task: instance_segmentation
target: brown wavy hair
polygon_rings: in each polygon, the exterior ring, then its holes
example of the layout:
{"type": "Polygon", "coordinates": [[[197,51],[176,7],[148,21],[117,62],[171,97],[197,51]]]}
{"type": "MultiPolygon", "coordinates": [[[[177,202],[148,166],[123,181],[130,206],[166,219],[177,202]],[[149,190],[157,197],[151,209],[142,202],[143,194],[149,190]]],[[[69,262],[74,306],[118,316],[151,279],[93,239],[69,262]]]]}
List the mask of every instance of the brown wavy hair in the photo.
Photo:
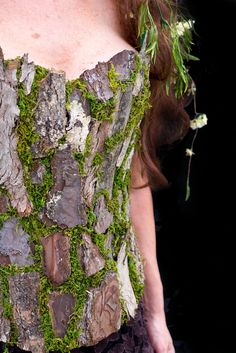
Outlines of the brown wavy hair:
{"type": "MultiPolygon", "coordinates": [[[[141,174],[146,176],[147,183],[138,187],[144,187],[148,185],[155,190],[168,185],[167,180],[161,171],[160,163],[158,155],[161,148],[172,145],[174,141],[181,140],[186,134],[189,127],[189,117],[187,113],[184,109],[184,99],[176,99],[173,89],[167,96],[166,89],[166,83],[172,75],[175,69],[170,40],[170,35],[167,30],[163,30],[156,0],[148,0],[149,8],[158,30],[159,47],[155,64],[151,63],[150,70],[151,97],[150,99],[151,107],[146,114],[141,124],[141,149],[136,150],[137,154],[133,159],[137,158],[139,162],[141,174]]],[[[137,35],[138,31],[138,23],[140,6],[144,0],[124,0],[117,1],[118,11],[120,15],[121,27],[123,30],[123,35],[130,45],[139,50],[140,48],[140,43],[137,35]]],[[[171,13],[177,16],[178,8],[176,4],[168,2],[164,0],[158,0],[161,12],[164,18],[168,21],[171,13]]]]}

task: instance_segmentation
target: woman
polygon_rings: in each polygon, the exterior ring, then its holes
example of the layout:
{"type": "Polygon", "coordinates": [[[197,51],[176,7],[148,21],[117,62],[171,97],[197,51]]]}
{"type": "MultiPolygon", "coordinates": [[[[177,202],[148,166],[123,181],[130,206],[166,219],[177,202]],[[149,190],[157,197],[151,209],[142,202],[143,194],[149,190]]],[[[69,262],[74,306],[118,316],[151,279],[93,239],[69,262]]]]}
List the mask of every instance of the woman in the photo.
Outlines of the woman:
{"type": "MultiPolygon", "coordinates": [[[[7,75],[14,72],[6,61],[28,52],[30,59],[42,68],[41,74],[46,68],[52,68],[58,72],[66,72],[68,102],[67,115],[72,122],[72,111],[76,105],[71,105],[80,90],[75,91],[73,84],[81,74],[85,79],[86,70],[93,70],[98,62],[108,62],[111,58],[118,60],[118,67],[125,66],[127,61],[119,56],[124,51],[130,57],[140,49],[140,38],[138,38],[138,21],[142,2],[147,8],[148,5],[152,15],[151,18],[146,11],[147,23],[147,30],[154,24],[150,18],[154,19],[159,32],[159,47],[155,64],[152,63],[150,73],[152,96],[151,95],[152,106],[142,123],[142,149],[137,148],[131,163],[131,187],[129,196],[130,196],[130,215],[144,263],[145,286],[144,286],[144,313],[141,311],[135,316],[142,315],[138,325],[143,325],[143,314],[146,320],[149,343],[146,336],[142,333],[142,338],[146,345],[138,345],[136,351],[133,345],[133,351],[151,352],[151,347],[157,353],[174,353],[173,343],[167,327],[164,313],[163,292],[156,256],[155,225],[154,223],[151,189],[167,184],[159,169],[156,156],[156,147],[168,144],[184,135],[188,127],[188,119],[180,101],[177,102],[174,94],[166,94],[165,85],[177,69],[171,54],[170,29],[164,25],[170,19],[170,5],[163,1],[129,1],[116,2],[113,0],[94,1],[80,1],[80,0],[57,1],[57,0],[44,0],[39,3],[26,0],[16,1],[13,0],[2,1],[0,10],[0,44],[5,58],[2,91],[8,82],[15,89],[16,81],[11,81],[7,75]]],[[[21,177],[26,188],[20,191],[25,193],[24,206],[16,200],[12,201],[12,194],[16,193],[10,185],[9,181],[12,175],[4,179],[4,173],[1,174],[3,190],[1,202],[8,203],[8,206],[1,206],[6,212],[2,212],[5,223],[3,221],[2,236],[0,235],[0,263],[4,271],[0,272],[2,277],[2,287],[0,287],[0,319],[2,318],[2,340],[16,342],[12,338],[7,340],[11,326],[11,336],[14,330],[12,329],[12,317],[21,335],[18,335],[18,345],[22,349],[43,353],[44,340],[51,341],[48,332],[52,329],[44,322],[44,337],[36,340],[37,332],[27,336],[26,329],[24,331],[18,322],[23,319],[18,317],[16,312],[26,310],[26,307],[32,305],[33,299],[24,305],[19,304],[23,297],[30,297],[35,289],[39,288],[41,296],[39,300],[43,308],[49,307],[55,336],[60,338],[54,348],[64,352],[66,348],[75,348],[73,332],[69,337],[57,323],[66,319],[54,317],[61,309],[56,299],[59,297],[63,306],[67,306],[69,312],[71,307],[77,308],[78,301],[73,302],[72,294],[76,296],[76,283],[70,288],[71,281],[68,278],[71,273],[73,278],[78,278],[81,274],[76,272],[79,265],[68,264],[67,270],[63,267],[62,271],[70,273],[61,280],[60,265],[50,264],[62,246],[63,255],[60,254],[65,263],[63,256],[73,250],[73,245],[65,242],[66,228],[73,229],[79,224],[88,227],[89,223],[94,228],[97,224],[97,233],[105,233],[108,228],[117,231],[118,228],[112,228],[113,223],[104,230],[91,218],[84,220],[85,216],[81,210],[81,220],[76,223],[65,216],[67,205],[62,211],[52,205],[52,200],[66,196],[68,207],[73,196],[66,193],[63,185],[59,191],[55,189],[61,183],[60,174],[66,174],[66,169],[68,168],[68,174],[75,173],[72,167],[71,154],[68,154],[68,135],[60,135],[55,145],[55,140],[49,148],[50,136],[46,142],[40,119],[48,108],[47,115],[54,114],[50,105],[51,100],[58,99],[62,105],[66,102],[59,98],[46,93],[55,85],[53,93],[57,90],[58,96],[60,82],[55,80],[53,74],[42,90],[38,103],[32,109],[32,100],[27,100],[27,93],[30,96],[32,92],[22,93],[24,96],[21,96],[20,83],[18,86],[18,99],[19,114],[14,112],[19,118],[17,123],[18,151],[21,163],[23,165],[22,174],[19,173],[18,182],[21,177]],[[35,246],[33,253],[36,256],[33,265],[27,258],[24,265],[35,271],[36,277],[26,277],[25,272],[20,270],[20,276],[17,271],[7,272],[8,264],[16,264],[20,266],[15,259],[11,258],[10,251],[7,253],[4,235],[6,239],[7,229],[12,229],[18,224],[15,218],[13,220],[12,215],[21,219],[22,235],[25,232],[30,234],[33,246],[35,246]],[[36,110],[37,132],[41,136],[39,143],[36,136],[24,140],[20,122],[26,115],[26,118],[36,110]],[[40,238],[42,234],[35,236],[37,232],[36,228],[43,232],[44,228],[36,227],[30,231],[29,223],[36,211],[37,222],[42,221],[49,229],[45,233],[48,237],[40,238]],[[34,185],[43,184],[47,190],[43,194],[52,196],[51,200],[39,202],[28,190],[40,190],[34,185]],[[50,180],[48,190],[45,183],[48,163],[51,164],[53,182],[50,180]],[[17,293],[17,286],[22,288],[22,280],[26,289],[32,286],[31,293],[17,293]],[[41,263],[41,250],[43,250],[44,269],[37,270],[41,263]],[[5,289],[9,286],[10,299],[4,300],[5,289]],[[44,150],[56,152],[58,161],[44,150]],[[37,275],[40,271],[41,281],[37,288],[37,275]],[[6,310],[6,301],[11,302],[9,311],[6,310]],[[18,212],[9,212],[9,204],[18,212]],[[24,114],[22,106],[30,109],[24,114]],[[61,216],[66,222],[57,221],[61,216]],[[50,293],[49,301],[44,294],[50,293]],[[33,170],[37,169],[37,175],[33,175],[33,170]],[[56,224],[56,234],[52,227],[56,224]],[[67,297],[62,297],[60,289],[67,297]],[[3,194],[6,189],[10,195],[3,194]],[[55,250],[56,244],[60,244],[59,248],[55,250]],[[35,281],[35,288],[30,281],[35,281]],[[54,286],[48,289],[52,282],[54,286]],[[32,342],[35,339],[37,342],[35,345],[32,342]],[[45,213],[41,211],[46,207],[45,213]],[[45,173],[42,179],[40,175],[45,173]]],[[[121,334],[125,337],[126,324],[123,325],[119,336],[109,336],[108,333],[93,340],[97,342],[90,350],[95,352],[123,352],[124,344],[121,349],[121,334]],[[111,349],[108,344],[112,337],[114,343],[111,349]]],[[[80,175],[83,176],[86,168],[86,141],[83,141],[85,145],[84,155],[81,152],[74,154],[79,163],[80,175]]],[[[135,319],[128,315],[131,323],[129,333],[136,330],[132,336],[139,335],[137,327],[135,328],[135,319]]],[[[98,219],[105,196],[100,200],[100,206],[96,205],[94,213],[89,213],[92,218],[95,214],[98,219]]],[[[147,47],[152,55],[151,43],[142,31],[143,47],[147,41],[147,47]]],[[[115,74],[109,65],[110,84],[117,83],[115,74]]],[[[23,65],[21,61],[21,74],[18,65],[18,82],[24,82],[23,65]]],[[[85,93],[92,107],[93,99],[87,90],[85,93]]],[[[25,57],[25,67],[27,67],[27,78],[31,69],[25,57]]],[[[29,331],[31,319],[24,319],[29,331]]],[[[83,240],[91,245],[91,239],[84,236],[83,240]]],[[[87,346],[91,346],[92,341],[83,341],[82,337],[80,342],[87,342],[87,346]]],[[[111,217],[107,211],[102,216],[111,217]]],[[[107,172],[109,177],[109,163],[107,162],[107,172]]],[[[115,84],[111,89],[117,93],[115,84]]],[[[43,313],[44,318],[48,315],[47,310],[43,313]]],[[[119,247],[118,258],[121,254],[121,246],[119,247]]],[[[86,348],[81,348],[78,352],[86,351],[86,348]]],[[[124,92],[127,92],[127,86],[123,86],[124,92]]],[[[85,89],[77,84],[76,88],[85,89]]],[[[11,96],[13,105],[15,96],[11,96]]],[[[69,131],[68,122],[65,131],[69,131]]],[[[97,115],[97,122],[102,116],[97,115]]],[[[35,314],[37,310],[28,311],[35,314]]],[[[41,78],[45,79],[47,72],[41,78]]],[[[7,112],[2,110],[2,116],[7,112]]],[[[72,233],[67,233],[74,239],[72,233]]],[[[108,149],[112,155],[112,148],[108,149]]],[[[77,179],[70,184],[77,183],[77,179]]],[[[113,326],[111,332],[116,331],[113,326]]],[[[33,88],[36,78],[33,79],[33,88]]],[[[144,105],[147,111],[148,104],[144,105]]],[[[50,117],[47,117],[50,126],[50,117]]],[[[34,321],[35,328],[38,324],[34,321]]],[[[99,159],[99,151],[96,157],[99,159]]],[[[74,253],[70,255],[72,260],[74,253]]],[[[135,140],[138,146],[138,139],[135,140]]],[[[85,263],[83,269],[86,270],[85,263]]]]}

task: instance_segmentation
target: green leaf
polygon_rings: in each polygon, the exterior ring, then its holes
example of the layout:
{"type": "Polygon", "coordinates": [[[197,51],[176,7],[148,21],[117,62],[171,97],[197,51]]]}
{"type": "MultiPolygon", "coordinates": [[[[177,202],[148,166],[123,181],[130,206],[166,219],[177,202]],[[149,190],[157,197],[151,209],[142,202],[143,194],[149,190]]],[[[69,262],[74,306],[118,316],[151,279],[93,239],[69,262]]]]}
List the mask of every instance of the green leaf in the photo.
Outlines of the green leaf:
{"type": "Polygon", "coordinates": [[[187,54],[187,58],[186,59],[188,60],[197,61],[201,60],[197,57],[189,54],[187,54]]]}
{"type": "Polygon", "coordinates": [[[189,183],[187,183],[186,188],[186,192],[185,201],[189,201],[188,200],[190,197],[190,188],[189,183]]]}

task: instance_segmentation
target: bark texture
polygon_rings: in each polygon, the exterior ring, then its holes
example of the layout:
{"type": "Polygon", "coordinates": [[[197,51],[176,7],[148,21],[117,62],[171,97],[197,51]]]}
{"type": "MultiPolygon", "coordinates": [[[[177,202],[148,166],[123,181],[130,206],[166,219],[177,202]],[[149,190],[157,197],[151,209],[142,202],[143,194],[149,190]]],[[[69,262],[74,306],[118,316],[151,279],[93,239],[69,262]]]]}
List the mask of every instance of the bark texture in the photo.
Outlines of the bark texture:
{"type": "Polygon", "coordinates": [[[39,353],[44,351],[44,343],[43,334],[40,328],[40,320],[38,296],[39,288],[39,273],[32,272],[30,273],[22,273],[10,276],[9,281],[9,289],[11,301],[13,309],[13,315],[17,329],[19,333],[18,342],[18,346],[22,349],[35,353],[39,353]]]}
{"type": "Polygon", "coordinates": [[[0,289],[0,341],[16,344],[19,348],[36,353],[55,351],[67,352],[71,348],[95,345],[119,329],[124,321],[135,316],[140,296],[138,284],[143,285],[142,263],[130,222],[129,201],[130,163],[140,135],[140,123],[149,104],[149,83],[148,79],[149,61],[143,50],[139,53],[127,50],[118,53],[107,62],[99,62],[94,69],[85,71],[77,80],[66,81],[64,72],[46,69],[29,61],[27,55],[7,62],[0,51],[0,289]],[[129,260],[132,256],[132,269],[129,260]]]}
{"type": "Polygon", "coordinates": [[[16,208],[19,214],[24,215],[28,215],[31,211],[32,206],[25,187],[23,177],[23,169],[16,150],[18,140],[14,130],[16,124],[19,117],[20,110],[17,104],[17,99],[18,95],[17,88],[17,79],[16,75],[17,69],[17,61],[10,63],[4,71],[3,60],[2,50],[0,50],[0,103],[1,101],[0,110],[0,185],[3,185],[12,197],[10,198],[12,206],[16,208]]]}

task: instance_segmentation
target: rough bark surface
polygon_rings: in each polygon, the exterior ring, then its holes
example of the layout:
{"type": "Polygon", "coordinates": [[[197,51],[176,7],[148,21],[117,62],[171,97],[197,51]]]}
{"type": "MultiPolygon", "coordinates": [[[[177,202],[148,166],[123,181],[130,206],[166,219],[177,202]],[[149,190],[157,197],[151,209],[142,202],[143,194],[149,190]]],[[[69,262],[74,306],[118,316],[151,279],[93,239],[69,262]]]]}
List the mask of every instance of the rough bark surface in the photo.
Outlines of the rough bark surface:
{"type": "Polygon", "coordinates": [[[9,282],[9,286],[10,296],[13,308],[13,314],[14,318],[19,334],[18,342],[18,346],[22,349],[36,353],[44,353],[44,342],[43,335],[40,329],[39,312],[39,303],[38,299],[39,291],[39,274],[34,272],[30,273],[21,273],[10,277],[9,282]]]}
{"type": "Polygon", "coordinates": [[[143,260],[138,247],[135,233],[133,227],[134,226],[131,226],[128,231],[127,235],[128,245],[128,249],[131,254],[132,254],[134,262],[135,262],[136,268],[140,282],[144,283],[144,277],[143,260]]]}
{"type": "MultiPolygon", "coordinates": [[[[127,123],[129,117],[132,104],[133,95],[132,94],[132,87],[128,87],[125,92],[118,92],[119,97],[117,100],[114,115],[113,122],[111,125],[107,135],[108,138],[112,136],[121,132],[125,127],[127,123]]],[[[110,196],[112,196],[113,183],[115,174],[117,161],[122,150],[123,143],[117,143],[111,151],[107,155],[102,165],[103,178],[99,179],[97,183],[96,191],[106,188],[108,191],[110,196]]]]}
{"type": "Polygon", "coordinates": [[[81,92],[75,89],[71,95],[69,104],[68,108],[68,112],[69,120],[66,127],[67,134],[66,137],[66,141],[71,145],[73,149],[77,149],[81,152],[84,152],[85,146],[86,138],[89,132],[90,128],[89,126],[92,119],[90,113],[90,109],[89,105],[87,101],[83,96],[81,92]]]}
{"type": "Polygon", "coordinates": [[[94,212],[97,217],[97,220],[94,226],[95,231],[98,233],[105,233],[108,227],[109,227],[113,220],[113,215],[107,210],[106,206],[105,199],[104,195],[101,195],[98,199],[95,207],[94,212]]]}
{"type": "Polygon", "coordinates": [[[107,274],[105,278],[99,288],[91,289],[88,293],[88,298],[85,309],[85,321],[80,324],[84,330],[82,335],[80,336],[79,341],[83,345],[91,345],[95,344],[112,333],[116,331],[120,328],[121,320],[121,305],[119,300],[120,294],[119,286],[119,282],[116,274],[111,272],[107,274]]]}
{"type": "Polygon", "coordinates": [[[124,50],[105,62],[99,62],[92,70],[86,70],[77,80],[67,81],[64,72],[42,68],[29,61],[27,53],[21,59],[5,61],[0,50],[0,277],[0,341],[9,342],[16,326],[14,341],[19,348],[36,353],[60,350],[64,352],[68,350],[68,344],[72,347],[95,345],[119,329],[125,316],[134,317],[139,298],[134,295],[133,284],[137,285],[129,275],[129,265],[127,259],[127,249],[133,255],[140,283],[144,283],[142,263],[131,228],[129,205],[129,169],[144,112],[143,106],[148,106],[144,88],[145,68],[149,63],[144,53],[124,50]],[[18,126],[24,127],[20,133],[18,126]]]}
{"type": "Polygon", "coordinates": [[[0,51],[0,185],[3,185],[7,189],[11,196],[11,205],[16,208],[19,214],[24,215],[28,215],[31,211],[32,206],[29,200],[24,183],[22,166],[16,150],[17,146],[17,137],[15,131],[14,131],[20,112],[17,102],[18,93],[17,92],[17,79],[16,74],[18,65],[17,61],[13,62],[6,67],[3,63],[3,58],[2,51],[0,51]]]}
{"type": "Polygon", "coordinates": [[[35,73],[35,66],[33,62],[28,63],[28,54],[24,54],[23,59],[23,63],[21,67],[21,75],[19,81],[21,83],[23,83],[25,90],[25,94],[28,95],[30,94],[32,85],[34,79],[35,73]]]}
{"type": "Polygon", "coordinates": [[[48,196],[46,207],[46,214],[49,219],[62,226],[73,227],[79,224],[86,224],[86,215],[83,202],[81,198],[80,185],[80,179],[78,165],[74,158],[71,156],[71,152],[69,148],[58,150],[53,157],[51,165],[54,182],[53,187],[48,196]]]}
{"type": "Polygon", "coordinates": [[[52,322],[53,328],[55,332],[56,337],[63,338],[66,333],[68,325],[70,318],[73,313],[75,303],[75,299],[72,294],[65,294],[67,293],[62,294],[57,292],[54,292],[49,294],[49,300],[48,305],[50,310],[50,314],[52,318],[52,322]]]}
{"type": "Polygon", "coordinates": [[[44,271],[47,276],[52,282],[53,284],[58,285],[63,283],[67,280],[71,273],[70,252],[70,243],[69,238],[62,233],[55,233],[41,239],[41,242],[43,246],[43,257],[44,271]]]}
{"type": "Polygon", "coordinates": [[[1,195],[0,193],[0,214],[2,214],[6,212],[7,212],[7,211],[9,208],[9,198],[5,195],[1,195]]]}
{"type": "Polygon", "coordinates": [[[31,177],[32,183],[38,185],[36,184],[41,184],[43,182],[43,178],[45,174],[46,170],[45,166],[41,164],[39,160],[35,160],[33,164],[33,165],[31,173],[31,177]]]}
{"type": "MultiPolygon", "coordinates": [[[[10,335],[10,321],[4,317],[4,311],[1,305],[0,306],[0,342],[4,342],[5,343],[9,341],[10,335]]],[[[2,294],[0,289],[0,300],[2,300],[2,294]]]]}
{"type": "MultiPolygon", "coordinates": [[[[33,263],[32,255],[28,240],[29,240],[29,235],[26,233],[24,231],[17,220],[13,217],[5,222],[3,226],[0,230],[0,254],[9,257],[10,264],[15,264],[20,267],[28,265],[32,265],[33,263]]],[[[1,263],[1,257],[0,259],[0,265],[1,263]]]]}
{"type": "Polygon", "coordinates": [[[105,261],[100,252],[98,246],[94,245],[89,234],[84,233],[82,236],[83,243],[82,244],[78,246],[78,257],[81,264],[87,276],[90,276],[96,273],[100,270],[104,268],[105,264],[105,261]]]}
{"type": "Polygon", "coordinates": [[[134,318],[137,307],[137,304],[133,289],[131,283],[129,275],[128,265],[128,261],[126,251],[126,243],[124,242],[121,247],[118,256],[117,263],[119,278],[121,286],[120,291],[121,289],[121,294],[124,300],[125,309],[129,318],[132,317],[134,318]]]}
{"type": "Polygon", "coordinates": [[[35,124],[36,130],[40,137],[34,146],[32,146],[32,150],[37,157],[41,156],[45,156],[50,149],[56,147],[58,144],[58,140],[64,135],[65,131],[66,121],[65,98],[65,74],[51,71],[45,79],[41,83],[38,98],[38,104],[36,110],[35,120],[35,124]]]}

